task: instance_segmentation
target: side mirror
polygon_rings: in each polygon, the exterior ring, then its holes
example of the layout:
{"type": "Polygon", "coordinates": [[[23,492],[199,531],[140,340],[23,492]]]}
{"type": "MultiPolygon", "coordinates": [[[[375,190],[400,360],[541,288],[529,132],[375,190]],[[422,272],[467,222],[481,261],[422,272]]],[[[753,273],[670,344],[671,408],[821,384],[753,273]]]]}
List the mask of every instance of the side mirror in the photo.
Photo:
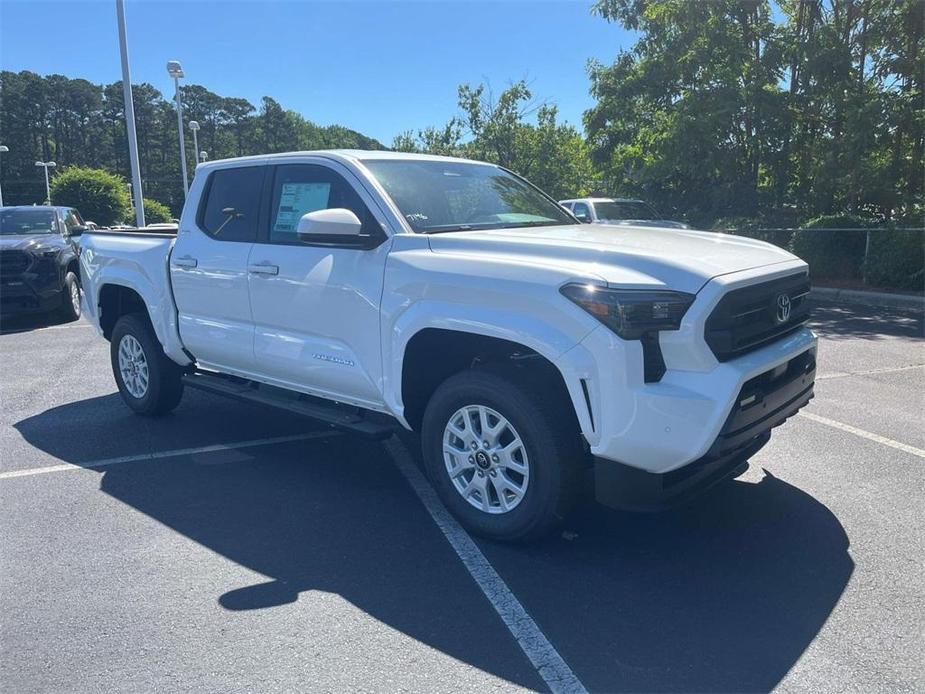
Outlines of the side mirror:
{"type": "Polygon", "coordinates": [[[81,236],[84,232],[89,231],[89,226],[75,226],[69,230],[69,236],[73,237],[77,237],[81,236]]]}
{"type": "Polygon", "coordinates": [[[310,240],[318,236],[341,236],[346,237],[359,236],[361,229],[362,223],[353,211],[343,208],[330,208],[307,213],[300,218],[297,227],[297,233],[301,240],[310,240]]]}

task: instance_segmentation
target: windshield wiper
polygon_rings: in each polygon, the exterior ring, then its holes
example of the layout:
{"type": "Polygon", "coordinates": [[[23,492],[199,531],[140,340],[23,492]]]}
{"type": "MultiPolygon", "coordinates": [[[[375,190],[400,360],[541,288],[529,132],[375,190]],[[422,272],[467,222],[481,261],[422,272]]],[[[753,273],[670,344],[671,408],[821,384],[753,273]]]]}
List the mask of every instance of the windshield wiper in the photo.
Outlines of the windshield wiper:
{"type": "Polygon", "coordinates": [[[547,220],[545,221],[532,221],[518,222],[505,228],[529,227],[552,226],[557,226],[569,223],[567,222],[558,222],[554,220],[547,220]]]}
{"type": "Polygon", "coordinates": [[[433,234],[449,232],[464,231],[480,230],[500,228],[503,224],[499,223],[477,223],[475,224],[463,224],[438,226],[422,229],[423,233],[429,234],[433,234]]]}

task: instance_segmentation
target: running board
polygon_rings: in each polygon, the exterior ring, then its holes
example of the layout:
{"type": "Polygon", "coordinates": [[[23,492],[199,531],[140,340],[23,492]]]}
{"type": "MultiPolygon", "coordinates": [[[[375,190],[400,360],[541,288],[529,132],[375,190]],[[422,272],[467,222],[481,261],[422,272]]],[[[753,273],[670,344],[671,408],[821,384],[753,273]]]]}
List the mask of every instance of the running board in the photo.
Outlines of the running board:
{"type": "Polygon", "coordinates": [[[380,439],[387,438],[401,428],[398,422],[389,416],[346,405],[335,403],[318,398],[240,378],[198,371],[183,376],[182,380],[185,385],[199,390],[240,400],[278,408],[317,420],[338,428],[351,431],[365,437],[380,439]]]}

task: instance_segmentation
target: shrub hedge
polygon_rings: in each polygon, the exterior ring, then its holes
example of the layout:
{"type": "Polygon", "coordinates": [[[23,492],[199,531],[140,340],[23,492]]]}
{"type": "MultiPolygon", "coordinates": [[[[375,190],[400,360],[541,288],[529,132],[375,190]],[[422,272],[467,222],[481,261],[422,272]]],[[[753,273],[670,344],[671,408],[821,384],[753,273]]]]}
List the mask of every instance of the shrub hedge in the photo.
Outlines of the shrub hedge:
{"type": "Polygon", "coordinates": [[[870,246],[866,263],[863,269],[867,285],[874,287],[904,289],[922,292],[925,287],[925,233],[921,230],[900,230],[888,228],[871,232],[870,246]]]}
{"type": "Polygon", "coordinates": [[[119,176],[102,169],[71,166],[55,175],[51,183],[51,202],[56,205],[71,206],[77,208],[85,220],[93,221],[102,226],[107,226],[120,222],[130,213],[131,203],[125,181],[119,176]]]}
{"type": "Polygon", "coordinates": [[[886,226],[868,218],[851,215],[834,215],[817,217],[805,223],[796,231],[780,228],[774,228],[761,218],[731,217],[717,220],[712,230],[760,239],[788,249],[809,263],[813,279],[863,287],[911,290],[921,292],[925,289],[925,232],[922,215],[917,211],[886,226]],[[870,235],[870,243],[865,264],[868,231],[870,235]]]}
{"type": "Polygon", "coordinates": [[[866,229],[870,227],[870,221],[854,216],[842,215],[840,216],[821,216],[809,221],[793,234],[789,246],[792,252],[809,263],[811,274],[814,279],[823,279],[847,281],[860,281],[862,277],[862,266],[866,242],[866,229]]]}

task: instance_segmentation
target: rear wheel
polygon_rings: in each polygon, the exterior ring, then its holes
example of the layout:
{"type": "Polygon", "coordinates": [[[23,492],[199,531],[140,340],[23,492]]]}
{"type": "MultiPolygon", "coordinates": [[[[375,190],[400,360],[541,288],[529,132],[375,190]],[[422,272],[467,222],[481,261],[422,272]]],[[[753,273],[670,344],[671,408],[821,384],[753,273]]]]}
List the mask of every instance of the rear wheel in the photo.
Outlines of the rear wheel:
{"type": "Polygon", "coordinates": [[[174,409],[179,403],[183,393],[182,368],[165,355],[146,316],[137,313],[121,316],[113,329],[110,345],[112,369],[121,395],[128,406],[138,414],[153,416],[164,414],[174,409]]]}
{"type": "Polygon", "coordinates": [[[429,476],[445,504],[467,529],[482,536],[509,541],[534,539],[548,533],[563,520],[579,494],[584,456],[572,418],[562,415],[562,399],[555,388],[546,387],[524,374],[490,370],[471,370],[451,377],[436,389],[425,411],[422,428],[422,443],[425,465],[429,476]]]}
{"type": "Polygon", "coordinates": [[[65,276],[62,294],[62,303],[60,311],[61,318],[66,321],[75,321],[79,319],[81,315],[80,290],[79,280],[77,276],[74,272],[68,271],[65,276]]]}

